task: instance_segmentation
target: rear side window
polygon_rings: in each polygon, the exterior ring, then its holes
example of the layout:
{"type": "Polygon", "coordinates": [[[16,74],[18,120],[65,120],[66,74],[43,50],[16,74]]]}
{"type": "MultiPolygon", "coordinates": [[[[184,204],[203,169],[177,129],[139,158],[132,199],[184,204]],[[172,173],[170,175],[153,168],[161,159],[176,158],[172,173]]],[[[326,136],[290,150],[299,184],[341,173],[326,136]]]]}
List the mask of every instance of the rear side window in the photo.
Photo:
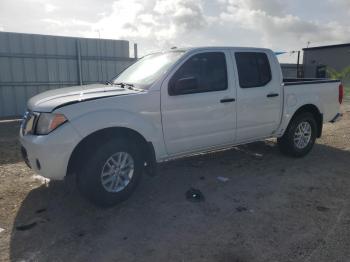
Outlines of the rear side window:
{"type": "Polygon", "coordinates": [[[227,77],[227,70],[226,63],[225,54],[221,52],[210,52],[206,53],[201,53],[193,56],[188,59],[178,70],[171,79],[169,83],[169,95],[177,95],[195,93],[209,92],[214,91],[224,90],[228,88],[227,77]],[[187,79],[194,79],[195,83],[192,88],[182,87],[178,82],[187,79]]]}
{"type": "Polygon", "coordinates": [[[264,86],[271,81],[271,70],[268,58],[265,53],[251,52],[236,52],[235,55],[239,77],[239,83],[242,88],[246,88],[259,87],[264,86]]]}

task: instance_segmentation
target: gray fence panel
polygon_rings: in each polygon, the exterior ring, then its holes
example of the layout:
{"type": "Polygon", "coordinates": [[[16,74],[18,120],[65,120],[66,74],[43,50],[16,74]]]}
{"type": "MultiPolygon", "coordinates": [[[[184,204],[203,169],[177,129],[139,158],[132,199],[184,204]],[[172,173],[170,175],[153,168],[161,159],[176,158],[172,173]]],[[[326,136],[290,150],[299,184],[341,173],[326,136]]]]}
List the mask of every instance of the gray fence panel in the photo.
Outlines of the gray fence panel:
{"type": "Polygon", "coordinates": [[[29,98],[41,92],[52,89],[75,85],[102,82],[106,82],[119,73],[136,60],[129,57],[129,42],[124,40],[93,39],[81,38],[12,33],[0,32],[0,118],[14,116],[22,115],[26,108],[26,104],[29,98]]]}

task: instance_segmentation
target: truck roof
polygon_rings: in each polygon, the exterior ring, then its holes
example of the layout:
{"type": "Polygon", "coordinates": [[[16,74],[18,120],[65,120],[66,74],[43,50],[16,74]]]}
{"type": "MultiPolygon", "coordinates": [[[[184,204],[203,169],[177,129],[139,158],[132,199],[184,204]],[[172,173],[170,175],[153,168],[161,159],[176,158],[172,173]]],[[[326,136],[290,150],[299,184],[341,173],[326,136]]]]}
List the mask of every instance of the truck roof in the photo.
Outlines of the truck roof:
{"type": "Polygon", "coordinates": [[[199,46],[197,47],[174,47],[170,49],[173,50],[185,51],[198,50],[207,50],[228,49],[236,49],[250,51],[254,50],[267,51],[272,51],[272,50],[267,48],[249,47],[228,46],[199,46]]]}

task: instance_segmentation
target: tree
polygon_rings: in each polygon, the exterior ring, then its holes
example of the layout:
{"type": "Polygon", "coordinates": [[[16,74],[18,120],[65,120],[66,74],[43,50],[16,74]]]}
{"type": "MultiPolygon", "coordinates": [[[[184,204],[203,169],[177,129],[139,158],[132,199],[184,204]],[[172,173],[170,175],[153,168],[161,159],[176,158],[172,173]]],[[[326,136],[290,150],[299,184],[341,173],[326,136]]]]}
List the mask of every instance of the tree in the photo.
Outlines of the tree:
{"type": "Polygon", "coordinates": [[[348,79],[350,75],[350,66],[347,67],[340,71],[335,70],[334,68],[328,67],[327,68],[327,73],[331,79],[338,79],[342,81],[344,81],[348,79]]]}
{"type": "Polygon", "coordinates": [[[338,71],[330,67],[327,67],[327,73],[331,79],[340,79],[343,84],[345,88],[345,93],[348,97],[350,94],[350,80],[349,82],[350,76],[350,66],[347,67],[340,71],[338,71]]]}

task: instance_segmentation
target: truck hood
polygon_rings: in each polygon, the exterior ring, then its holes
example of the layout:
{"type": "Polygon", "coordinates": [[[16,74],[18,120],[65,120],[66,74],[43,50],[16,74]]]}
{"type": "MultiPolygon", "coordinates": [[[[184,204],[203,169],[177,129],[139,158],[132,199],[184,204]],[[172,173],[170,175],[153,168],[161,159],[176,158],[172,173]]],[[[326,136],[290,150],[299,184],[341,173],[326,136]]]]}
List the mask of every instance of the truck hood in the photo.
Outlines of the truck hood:
{"type": "Polygon", "coordinates": [[[28,109],[32,111],[43,112],[51,112],[56,108],[75,103],[78,103],[91,100],[108,97],[126,95],[138,93],[143,91],[137,90],[131,90],[126,88],[122,88],[118,86],[107,85],[101,84],[93,84],[89,85],[81,86],[76,86],[52,90],[41,93],[31,98],[28,102],[28,109]]]}

